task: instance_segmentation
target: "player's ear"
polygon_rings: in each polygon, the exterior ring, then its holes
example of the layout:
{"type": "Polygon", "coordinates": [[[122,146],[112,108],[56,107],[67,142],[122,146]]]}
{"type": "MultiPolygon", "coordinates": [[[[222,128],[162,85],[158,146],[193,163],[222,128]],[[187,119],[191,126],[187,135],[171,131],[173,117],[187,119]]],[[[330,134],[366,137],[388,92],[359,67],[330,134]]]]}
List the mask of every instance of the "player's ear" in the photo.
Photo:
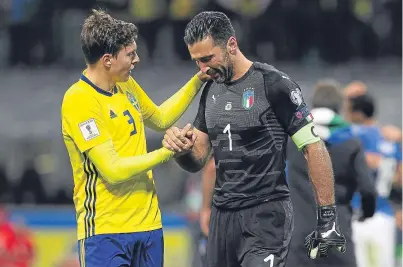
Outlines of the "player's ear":
{"type": "Polygon", "coordinates": [[[111,64],[112,56],[111,54],[104,54],[101,59],[101,62],[102,60],[104,66],[108,68],[110,68],[112,63],[111,64]]]}
{"type": "Polygon", "coordinates": [[[227,44],[227,48],[228,52],[232,55],[235,55],[238,47],[236,38],[233,36],[232,36],[228,39],[227,44]]]}

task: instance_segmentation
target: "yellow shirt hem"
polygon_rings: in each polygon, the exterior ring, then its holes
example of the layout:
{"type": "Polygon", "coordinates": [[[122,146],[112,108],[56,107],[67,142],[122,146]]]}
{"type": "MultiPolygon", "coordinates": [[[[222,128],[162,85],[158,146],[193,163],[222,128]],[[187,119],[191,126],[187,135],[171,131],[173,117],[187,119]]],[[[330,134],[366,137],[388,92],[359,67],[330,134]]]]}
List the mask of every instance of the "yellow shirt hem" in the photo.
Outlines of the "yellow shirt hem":
{"type": "MultiPolygon", "coordinates": [[[[94,236],[104,234],[119,234],[132,233],[143,232],[161,229],[162,227],[162,223],[160,223],[156,224],[147,226],[138,226],[124,230],[120,229],[112,229],[108,228],[104,229],[95,229],[95,235],[92,236],[94,236]]],[[[86,239],[85,238],[85,234],[78,234],[78,240],[86,239]]]]}

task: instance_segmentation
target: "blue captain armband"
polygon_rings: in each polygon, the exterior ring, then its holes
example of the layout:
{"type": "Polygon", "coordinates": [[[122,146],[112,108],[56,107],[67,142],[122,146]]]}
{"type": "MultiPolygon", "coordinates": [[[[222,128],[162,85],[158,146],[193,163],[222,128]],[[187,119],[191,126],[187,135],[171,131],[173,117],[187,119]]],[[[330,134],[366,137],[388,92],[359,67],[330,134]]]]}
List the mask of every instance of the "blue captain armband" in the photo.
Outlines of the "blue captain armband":
{"type": "Polygon", "coordinates": [[[315,131],[315,128],[313,122],[310,122],[299,130],[292,136],[291,137],[293,141],[296,145],[298,149],[298,150],[302,150],[305,146],[310,144],[315,143],[321,140],[318,135],[315,131]]]}

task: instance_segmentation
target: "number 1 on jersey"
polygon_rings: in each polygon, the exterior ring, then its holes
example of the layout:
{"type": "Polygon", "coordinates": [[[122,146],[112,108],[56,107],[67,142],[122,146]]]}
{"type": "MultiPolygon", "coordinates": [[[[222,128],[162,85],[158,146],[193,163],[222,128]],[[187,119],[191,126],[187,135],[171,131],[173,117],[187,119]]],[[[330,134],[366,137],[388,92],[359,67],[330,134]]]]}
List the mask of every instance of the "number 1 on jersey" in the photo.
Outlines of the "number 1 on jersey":
{"type": "Polygon", "coordinates": [[[229,145],[229,150],[232,151],[232,141],[230,128],[230,124],[226,124],[228,125],[224,128],[223,133],[228,133],[229,145]]]}
{"type": "Polygon", "coordinates": [[[263,260],[265,261],[263,262],[270,262],[270,263],[269,267],[273,267],[274,261],[274,256],[275,255],[271,254],[263,260]]]}

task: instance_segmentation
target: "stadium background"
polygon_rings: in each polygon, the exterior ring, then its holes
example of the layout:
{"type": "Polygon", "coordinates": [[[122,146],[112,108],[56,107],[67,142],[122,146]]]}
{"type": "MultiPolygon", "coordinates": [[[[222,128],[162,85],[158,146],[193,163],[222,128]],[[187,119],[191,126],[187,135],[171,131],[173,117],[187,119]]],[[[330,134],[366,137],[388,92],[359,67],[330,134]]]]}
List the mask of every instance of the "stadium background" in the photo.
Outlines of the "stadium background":
{"type": "MultiPolygon", "coordinates": [[[[289,74],[301,87],[308,102],[312,94],[314,84],[321,78],[334,78],[344,85],[357,79],[365,82],[377,101],[379,121],[384,124],[389,123],[402,127],[401,1],[387,0],[314,0],[310,1],[296,0],[112,0],[97,1],[93,0],[58,1],[46,0],[0,0],[0,205],[6,206],[15,223],[26,225],[33,235],[35,255],[33,267],[61,266],[67,259],[76,257],[75,217],[71,199],[72,191],[72,179],[70,165],[60,133],[60,104],[65,90],[78,79],[84,65],[80,48],[79,37],[81,24],[89,9],[94,6],[102,6],[119,18],[135,22],[140,29],[139,54],[141,61],[133,75],[155,102],[160,103],[182,86],[196,71],[195,63],[189,62],[187,52],[182,40],[184,25],[199,10],[221,10],[229,14],[234,21],[241,47],[251,58],[272,64],[289,74]]],[[[154,171],[165,228],[166,242],[166,267],[192,267],[192,255],[196,242],[191,238],[197,235],[197,212],[200,201],[199,186],[200,174],[190,174],[180,170],[174,163],[167,163],[154,171]]],[[[148,130],[148,149],[152,150],[160,146],[162,135],[148,130]]],[[[198,104],[198,98],[177,124],[181,125],[193,121],[198,104]]]]}

